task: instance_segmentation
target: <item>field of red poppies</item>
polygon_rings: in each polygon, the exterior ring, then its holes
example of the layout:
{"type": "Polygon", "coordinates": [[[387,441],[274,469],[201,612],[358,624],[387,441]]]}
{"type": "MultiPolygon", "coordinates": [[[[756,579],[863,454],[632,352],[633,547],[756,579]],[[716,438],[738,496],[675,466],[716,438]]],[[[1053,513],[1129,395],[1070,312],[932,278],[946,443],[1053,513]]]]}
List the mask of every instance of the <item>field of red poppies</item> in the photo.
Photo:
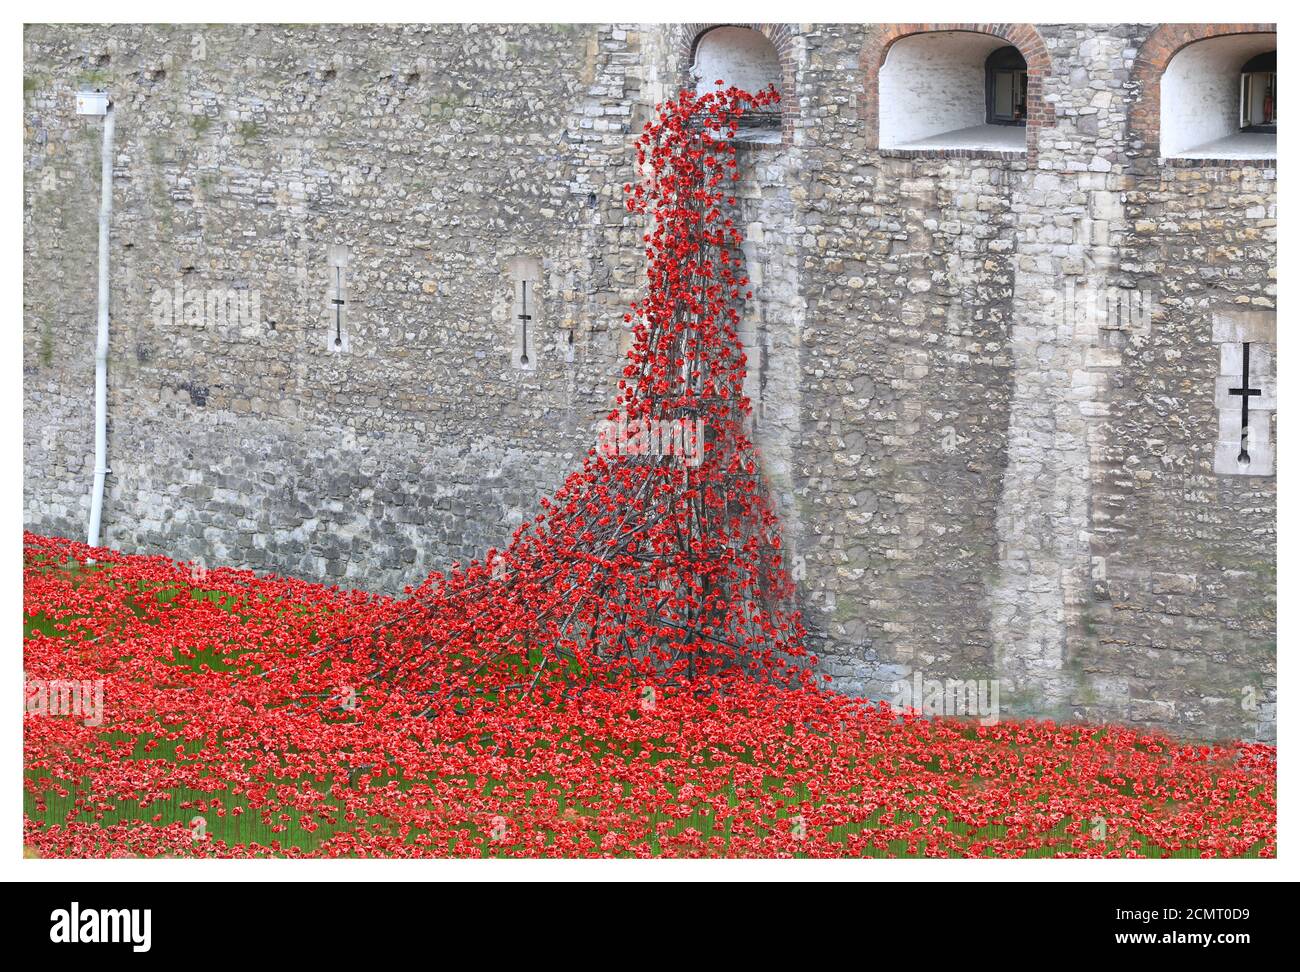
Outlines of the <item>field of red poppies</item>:
{"type": "Polygon", "coordinates": [[[776,91],[721,90],[666,101],[636,144],[640,183],[626,186],[628,213],[646,220],[647,293],[624,316],[633,337],[604,439],[503,548],[431,576],[396,599],[231,570],[208,570],[31,535],[25,537],[25,842],[41,856],[701,857],[1275,856],[1275,751],[1263,745],[1192,746],[1118,727],[928,720],[819,688],[751,429],[739,308],[752,294],[734,218],[737,119],[776,103],[776,91]]]}
{"type": "Polygon", "coordinates": [[[167,560],[94,552],[70,541],[25,537],[25,842],[31,854],[53,857],[188,856],[433,856],[1182,857],[1273,856],[1275,852],[1275,752],[1263,745],[1194,746],[1121,728],[1006,722],[992,727],[912,717],[812,688],[788,688],[741,675],[719,679],[708,695],[644,681],[591,684],[561,700],[491,694],[424,712],[397,690],[365,684],[356,663],[329,664],[330,646],[371,627],[402,602],[232,570],[200,571],[167,560]],[[58,684],[101,687],[103,704],[95,711],[93,691],[37,694],[58,684]]]}

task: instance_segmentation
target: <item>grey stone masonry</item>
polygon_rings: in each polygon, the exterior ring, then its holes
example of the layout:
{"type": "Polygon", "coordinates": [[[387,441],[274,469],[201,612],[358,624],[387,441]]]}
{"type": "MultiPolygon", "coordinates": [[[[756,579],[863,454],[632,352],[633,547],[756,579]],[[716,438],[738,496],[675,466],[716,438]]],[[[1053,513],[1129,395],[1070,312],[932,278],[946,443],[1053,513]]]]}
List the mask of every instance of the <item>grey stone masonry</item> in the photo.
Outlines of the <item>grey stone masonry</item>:
{"type": "MultiPolygon", "coordinates": [[[[752,25],[744,70],[771,70],[783,96],[780,117],[741,147],[737,219],[755,292],[742,322],[756,435],[814,649],[839,689],[885,699],[910,677],[1000,680],[1003,714],[1136,724],[1188,736],[1272,739],[1275,721],[1276,161],[1159,157],[1159,71],[1191,39],[1262,25],[1186,25],[789,25],[752,25]],[[982,117],[902,150],[880,150],[879,69],[890,48],[931,31],[964,53],[1017,44],[1030,65],[1026,128],[992,131],[982,117]]],[[[623,186],[637,177],[632,142],[657,103],[696,83],[691,64],[708,25],[121,26],[27,25],[24,64],[24,518],[29,529],[84,539],[93,466],[92,388],[100,127],[72,108],[80,87],[107,88],[116,111],[106,543],[119,548],[393,592],[502,543],[581,460],[610,409],[630,336],[622,315],[644,287],[643,222],[625,212],[623,186]]],[[[891,80],[960,114],[960,71],[891,80]]],[[[721,34],[705,50],[708,71],[726,67],[721,34]]]]}

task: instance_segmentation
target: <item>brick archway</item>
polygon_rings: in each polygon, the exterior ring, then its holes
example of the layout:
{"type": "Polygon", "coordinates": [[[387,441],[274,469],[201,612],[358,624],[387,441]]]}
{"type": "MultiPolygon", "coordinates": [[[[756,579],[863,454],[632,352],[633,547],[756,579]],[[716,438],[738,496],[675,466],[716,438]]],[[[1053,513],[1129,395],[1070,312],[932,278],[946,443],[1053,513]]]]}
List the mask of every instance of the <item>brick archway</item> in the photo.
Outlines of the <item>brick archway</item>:
{"type": "Polygon", "coordinates": [[[1129,112],[1129,146],[1140,156],[1157,157],[1160,150],[1160,81],[1173,56],[1189,45],[1201,40],[1237,34],[1276,33],[1276,24],[1231,23],[1227,24],[1162,24],[1152,31],[1140,48],[1135,60],[1131,78],[1138,85],[1138,95],[1129,112]]]}
{"type": "Polygon", "coordinates": [[[860,58],[865,90],[862,117],[866,126],[868,146],[879,151],[879,73],[891,46],[903,38],[923,33],[942,32],[965,32],[987,34],[1004,40],[1018,49],[1026,61],[1028,80],[1026,112],[1026,154],[1031,166],[1037,159],[1039,129],[1054,125],[1055,115],[1048,110],[1043,98],[1043,83],[1051,68],[1051,59],[1041,35],[1031,24],[914,23],[910,24],[876,24],[869,30],[860,58]]]}
{"type": "Polygon", "coordinates": [[[746,23],[718,22],[714,23],[693,23],[681,25],[678,46],[680,72],[683,84],[691,86],[688,70],[695,60],[696,49],[702,37],[710,31],[720,27],[734,27],[751,29],[761,34],[771,42],[776,51],[781,70],[781,100],[782,144],[787,146],[791,143],[797,110],[797,98],[795,92],[795,28],[790,24],[746,23]]]}

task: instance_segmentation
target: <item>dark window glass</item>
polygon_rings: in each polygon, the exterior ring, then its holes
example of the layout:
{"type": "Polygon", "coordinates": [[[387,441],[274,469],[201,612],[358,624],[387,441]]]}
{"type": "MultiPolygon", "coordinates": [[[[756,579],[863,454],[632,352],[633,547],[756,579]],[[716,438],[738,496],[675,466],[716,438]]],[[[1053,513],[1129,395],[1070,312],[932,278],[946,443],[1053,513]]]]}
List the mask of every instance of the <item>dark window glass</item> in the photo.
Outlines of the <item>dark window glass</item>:
{"type": "Polygon", "coordinates": [[[1022,126],[1026,124],[1028,80],[1026,62],[1015,46],[1006,46],[993,52],[986,61],[986,121],[991,124],[1016,125],[1022,126]]]}

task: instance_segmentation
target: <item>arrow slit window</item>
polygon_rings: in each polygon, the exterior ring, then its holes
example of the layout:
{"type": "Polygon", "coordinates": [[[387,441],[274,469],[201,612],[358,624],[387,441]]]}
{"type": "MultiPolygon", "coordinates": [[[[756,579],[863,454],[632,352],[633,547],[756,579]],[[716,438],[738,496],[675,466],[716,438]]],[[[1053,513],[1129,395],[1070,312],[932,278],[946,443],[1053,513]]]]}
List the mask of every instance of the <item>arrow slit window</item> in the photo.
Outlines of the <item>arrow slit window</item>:
{"type": "Polygon", "coordinates": [[[1215,399],[1218,415],[1218,435],[1215,447],[1214,470],[1216,474],[1236,476],[1271,476],[1275,474],[1275,421],[1277,389],[1275,316],[1272,312],[1223,310],[1214,314],[1212,323],[1213,339],[1219,350],[1220,367],[1215,386],[1215,399]]]}
{"type": "Polygon", "coordinates": [[[539,328],[543,320],[543,291],[541,286],[542,268],[541,261],[534,257],[518,256],[509,260],[509,273],[511,285],[510,308],[510,326],[511,338],[510,355],[512,366],[520,371],[533,371],[537,369],[542,347],[539,328]]]}
{"type": "Polygon", "coordinates": [[[349,295],[349,284],[348,275],[350,259],[350,247],[336,243],[328,248],[328,270],[326,302],[326,325],[325,346],[330,353],[347,353],[350,349],[350,335],[348,325],[349,295]]]}

